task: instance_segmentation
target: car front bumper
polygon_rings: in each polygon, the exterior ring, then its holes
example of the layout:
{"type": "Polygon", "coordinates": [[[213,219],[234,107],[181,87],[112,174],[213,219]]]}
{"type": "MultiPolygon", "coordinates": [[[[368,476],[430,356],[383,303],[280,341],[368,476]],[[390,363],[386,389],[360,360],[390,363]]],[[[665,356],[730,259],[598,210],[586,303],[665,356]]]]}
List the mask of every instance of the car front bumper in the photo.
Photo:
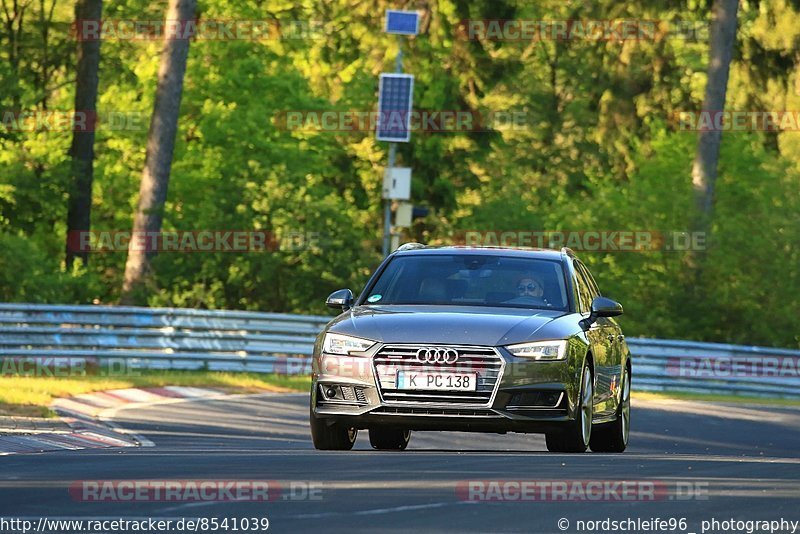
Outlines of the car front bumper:
{"type": "Polygon", "coordinates": [[[484,399],[473,399],[467,402],[435,395],[406,398],[394,388],[392,373],[404,369],[441,372],[454,371],[459,368],[439,364],[427,365],[407,361],[394,364],[381,357],[388,345],[379,345],[364,356],[346,356],[318,353],[313,358],[311,404],[314,416],[361,429],[382,426],[402,427],[412,430],[471,431],[480,432],[547,432],[575,418],[581,362],[569,353],[566,360],[555,362],[538,362],[515,357],[500,347],[479,347],[488,358],[491,350],[497,360],[492,364],[499,370],[494,381],[486,380],[487,368],[479,364],[470,371],[478,374],[484,399]]]}

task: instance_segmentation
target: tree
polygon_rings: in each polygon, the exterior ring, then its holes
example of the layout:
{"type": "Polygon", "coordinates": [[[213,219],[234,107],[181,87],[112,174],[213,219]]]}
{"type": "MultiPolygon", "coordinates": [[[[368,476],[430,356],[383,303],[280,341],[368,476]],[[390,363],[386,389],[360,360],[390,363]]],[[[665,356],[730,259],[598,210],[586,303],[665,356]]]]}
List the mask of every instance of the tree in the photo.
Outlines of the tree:
{"type": "MultiPolygon", "coordinates": [[[[98,90],[98,77],[100,53],[100,39],[82,39],[78,29],[77,73],[75,97],[75,114],[85,114],[87,129],[74,129],[70,151],[71,164],[69,200],[67,219],[66,265],[69,269],[77,256],[87,263],[88,251],[75,250],[74,243],[79,241],[70,239],[75,233],[90,231],[91,215],[96,113],[96,105],[98,90]]],[[[85,20],[100,21],[102,8],[102,0],[78,0],[75,9],[76,28],[85,20]]]]}
{"type": "MultiPolygon", "coordinates": [[[[713,13],[710,34],[710,48],[703,111],[713,113],[723,112],[725,106],[727,86],[737,27],[737,15],[739,0],[714,0],[712,8],[713,13]]],[[[697,216],[694,231],[707,233],[710,229],[714,198],[714,190],[717,178],[721,139],[722,132],[718,129],[711,128],[707,130],[700,131],[695,158],[692,170],[692,181],[695,193],[697,216]]]]}
{"type": "MultiPolygon", "coordinates": [[[[160,62],[154,107],[148,134],[145,163],[140,186],[138,207],[134,216],[133,235],[154,235],[161,231],[164,206],[166,201],[184,78],[189,48],[188,35],[181,35],[184,30],[182,26],[194,20],[197,0],[170,0],[167,15],[166,32],[160,62]]],[[[144,250],[136,245],[133,238],[128,253],[123,282],[122,303],[132,304],[137,298],[136,293],[143,284],[150,271],[150,263],[157,250],[144,250]]]]}

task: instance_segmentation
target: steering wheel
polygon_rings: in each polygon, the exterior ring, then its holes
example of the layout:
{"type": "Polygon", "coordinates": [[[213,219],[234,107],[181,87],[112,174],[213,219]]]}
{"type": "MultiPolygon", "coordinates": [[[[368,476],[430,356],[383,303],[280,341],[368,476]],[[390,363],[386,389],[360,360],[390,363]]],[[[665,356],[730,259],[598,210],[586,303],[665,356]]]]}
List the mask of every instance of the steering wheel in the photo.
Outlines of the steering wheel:
{"type": "Polygon", "coordinates": [[[550,307],[549,303],[542,297],[537,297],[529,295],[525,295],[521,296],[518,296],[511,299],[505,301],[506,303],[513,304],[528,305],[532,305],[540,307],[550,307]]]}

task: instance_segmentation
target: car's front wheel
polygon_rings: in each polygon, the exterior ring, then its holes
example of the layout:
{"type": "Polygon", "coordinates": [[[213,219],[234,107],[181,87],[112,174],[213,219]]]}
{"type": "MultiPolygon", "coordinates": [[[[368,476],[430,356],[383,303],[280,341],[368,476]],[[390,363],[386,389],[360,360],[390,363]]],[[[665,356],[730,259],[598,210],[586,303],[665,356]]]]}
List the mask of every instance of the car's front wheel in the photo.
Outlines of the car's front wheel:
{"type": "Polygon", "coordinates": [[[351,450],[356,440],[358,431],[354,428],[345,426],[339,423],[329,424],[324,420],[315,416],[312,409],[310,415],[310,424],[313,444],[316,449],[321,450],[351,450]]]}
{"type": "Polygon", "coordinates": [[[407,430],[390,428],[371,428],[369,431],[369,437],[371,445],[374,449],[381,450],[405,450],[410,440],[411,431],[407,430]]]}
{"type": "Polygon", "coordinates": [[[616,420],[610,423],[604,424],[595,429],[591,437],[590,447],[593,452],[608,452],[619,453],[624,451],[627,447],[630,429],[630,417],[631,411],[630,398],[631,382],[630,373],[627,366],[624,371],[620,386],[620,403],[618,409],[616,420]]]}
{"type": "Polygon", "coordinates": [[[581,386],[579,398],[578,415],[574,420],[567,424],[566,428],[558,432],[551,432],[546,434],[546,443],[548,451],[553,452],[580,453],[585,452],[589,445],[592,434],[593,404],[594,395],[592,370],[587,361],[582,373],[581,386]]]}

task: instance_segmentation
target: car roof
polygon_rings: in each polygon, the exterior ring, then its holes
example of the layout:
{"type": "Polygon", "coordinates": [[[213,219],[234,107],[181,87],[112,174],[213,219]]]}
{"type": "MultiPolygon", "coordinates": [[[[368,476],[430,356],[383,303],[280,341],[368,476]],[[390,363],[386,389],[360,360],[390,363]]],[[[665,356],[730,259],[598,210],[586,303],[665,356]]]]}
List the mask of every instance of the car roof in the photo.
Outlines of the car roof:
{"type": "Polygon", "coordinates": [[[414,255],[451,255],[456,254],[498,256],[496,255],[554,260],[560,261],[566,256],[575,257],[574,253],[566,247],[560,250],[537,248],[513,247],[486,247],[452,246],[432,247],[420,245],[415,247],[396,251],[392,254],[397,256],[414,255]]]}

